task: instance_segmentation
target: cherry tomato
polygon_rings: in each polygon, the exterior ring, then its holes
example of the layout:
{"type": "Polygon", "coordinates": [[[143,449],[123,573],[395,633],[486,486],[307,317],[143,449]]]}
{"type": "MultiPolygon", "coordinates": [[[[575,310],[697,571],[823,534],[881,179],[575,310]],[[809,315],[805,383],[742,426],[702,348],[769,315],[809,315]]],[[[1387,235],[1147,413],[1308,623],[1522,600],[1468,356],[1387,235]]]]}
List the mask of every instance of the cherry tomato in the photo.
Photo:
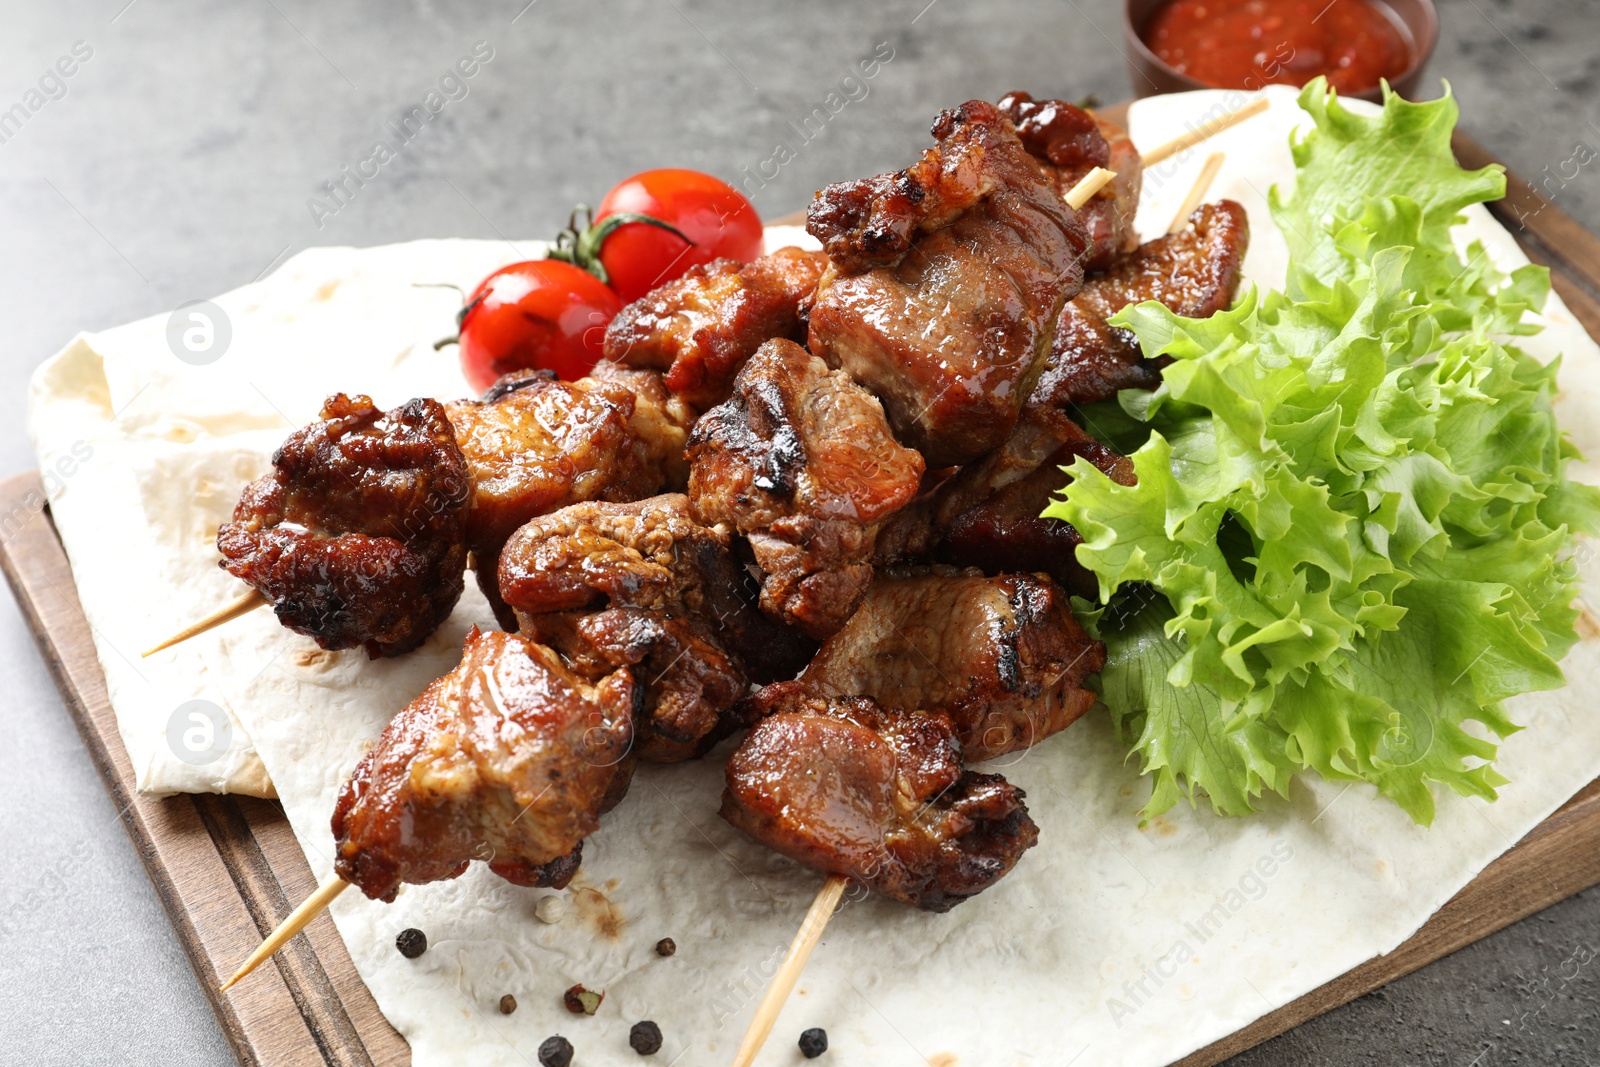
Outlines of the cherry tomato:
{"type": "Polygon", "coordinates": [[[610,288],[586,271],[567,263],[549,259],[515,263],[490,274],[471,295],[461,320],[459,341],[461,366],[471,387],[481,393],[507,372],[526,369],[550,369],[566,381],[584,377],[602,356],[605,327],[624,304],[610,288]]]}
{"type": "Polygon", "coordinates": [[[693,242],[692,247],[676,234],[644,222],[627,222],[608,234],[600,248],[599,257],[612,286],[625,303],[631,303],[658,286],[679,277],[692,266],[726,256],[746,263],[760,255],[763,233],[762,221],[751,203],[734,188],[715,177],[692,170],[669,168],[646,171],[621,182],[608,193],[593,216],[597,227],[610,215],[636,213],[667,223],[693,242]]]}

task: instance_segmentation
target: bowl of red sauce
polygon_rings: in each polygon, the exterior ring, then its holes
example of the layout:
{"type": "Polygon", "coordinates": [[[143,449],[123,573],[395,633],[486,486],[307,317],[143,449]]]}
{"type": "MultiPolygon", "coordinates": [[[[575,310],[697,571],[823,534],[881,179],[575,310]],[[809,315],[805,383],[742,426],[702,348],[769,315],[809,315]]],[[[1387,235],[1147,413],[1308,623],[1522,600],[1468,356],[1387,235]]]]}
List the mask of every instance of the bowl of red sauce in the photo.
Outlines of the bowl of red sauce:
{"type": "Polygon", "coordinates": [[[1341,95],[1380,100],[1380,79],[1406,97],[1415,90],[1438,38],[1438,17],[1432,0],[1127,0],[1124,11],[1124,27],[1134,91],[1139,96],[1207,88],[1256,90],[1270,84],[1302,85],[1323,75],[1341,95]]]}

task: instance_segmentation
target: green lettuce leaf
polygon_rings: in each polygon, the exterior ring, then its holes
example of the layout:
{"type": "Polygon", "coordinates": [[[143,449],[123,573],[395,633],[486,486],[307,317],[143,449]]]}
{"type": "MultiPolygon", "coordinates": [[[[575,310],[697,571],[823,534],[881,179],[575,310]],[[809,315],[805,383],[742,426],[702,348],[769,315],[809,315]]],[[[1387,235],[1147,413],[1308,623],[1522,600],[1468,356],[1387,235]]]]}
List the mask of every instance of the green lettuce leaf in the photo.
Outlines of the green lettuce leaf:
{"type": "Polygon", "coordinates": [[[1269,202],[1291,252],[1284,292],[1245,292],[1236,306],[1204,320],[1185,319],[1152,301],[1126,309],[1112,321],[1135,332],[1146,354],[1173,356],[1159,388],[1082,411],[1086,427],[1131,452],[1138,483],[1122,487],[1079,458],[1061,498],[1045,514],[1070,521],[1084,538],[1076,557],[1097,576],[1102,610],[1084,616],[1109,649],[1101,695],[1153,783],[1146,817],[1203,796],[1218,814],[1244,815],[1304,769],[1334,780],[1368,781],[1424,824],[1434,817],[1433,784],[1491,800],[1504,779],[1494,771],[1495,741],[1516,730],[1501,705],[1511,695],[1563,685],[1559,662],[1574,641],[1575,568],[1568,558],[1572,533],[1600,528],[1600,491],[1570,482],[1563,471],[1574,453],[1553,419],[1556,365],[1542,366],[1511,344],[1548,296],[1548,273],[1533,266],[1502,275],[1475,244],[1461,258],[1450,237],[1463,209],[1503,194],[1500,168],[1463,171],[1449,150],[1457,109],[1451,97],[1416,105],[1387,92],[1381,116],[1353,115],[1318,81],[1299,98],[1315,125],[1292,145],[1298,175],[1293,191],[1273,190],[1269,202]]]}

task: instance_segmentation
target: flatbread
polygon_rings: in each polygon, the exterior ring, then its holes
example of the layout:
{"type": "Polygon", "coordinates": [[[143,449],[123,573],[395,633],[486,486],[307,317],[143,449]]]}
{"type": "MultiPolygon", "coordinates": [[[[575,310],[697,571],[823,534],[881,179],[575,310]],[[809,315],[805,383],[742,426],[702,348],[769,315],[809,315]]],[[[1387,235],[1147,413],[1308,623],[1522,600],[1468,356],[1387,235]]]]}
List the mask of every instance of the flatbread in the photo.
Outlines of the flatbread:
{"type": "MultiPolygon", "coordinates": [[[[1513,781],[1494,805],[1441,792],[1435,826],[1423,830],[1369,787],[1298,778],[1287,801],[1269,798],[1261,816],[1230,820],[1180,807],[1140,828],[1137,813],[1149,792],[1101,710],[1038,747],[992,765],[1025,789],[1042,838],[1001,884],[942,917],[871,899],[849,901],[833,921],[776,1025],[763,1063],[793,1062],[800,1030],[826,1027],[838,1063],[959,1065],[1168,1064],[1401,943],[1470,879],[1600,772],[1600,718],[1590,713],[1600,672],[1600,642],[1586,638],[1564,663],[1573,686],[1511,701],[1512,716],[1527,728],[1503,743],[1499,766],[1513,781]]],[[[579,878],[563,893],[515,888],[477,865],[459,880],[407,889],[389,906],[346,892],[331,909],[359,970],[387,1017],[412,1043],[414,1064],[529,1065],[546,1036],[564,1033],[584,1065],[637,1064],[627,1032],[641,1018],[657,1021],[665,1036],[661,1064],[727,1061],[822,877],[749,841],[716,817],[726,745],[703,762],[641,769],[630,794],[587,843],[579,878]],[[572,1016],[560,1006],[561,991],[578,982],[607,994],[595,1017],[572,1016]],[[431,946],[418,960],[401,957],[393,940],[407,926],[424,930],[431,946]],[[534,917],[540,899],[565,897],[566,917],[550,925],[534,917]],[[677,940],[677,955],[659,958],[652,947],[664,935],[677,940]],[[496,1010],[506,992],[520,1002],[512,1016],[496,1010]]],[[[253,740],[319,880],[332,877],[330,818],[338,786],[396,711],[455,660],[467,626],[491,622],[486,606],[471,590],[447,624],[417,654],[372,665],[353,653],[323,655],[261,613],[216,633],[195,650],[253,740]]],[[[1148,180],[1139,229],[1148,236],[1164,231],[1205,155],[1220,146],[1229,156],[1210,195],[1235,197],[1249,209],[1253,238],[1245,274],[1263,285],[1281,285],[1284,255],[1263,201],[1270,184],[1293,178],[1285,136],[1301,117],[1290,92],[1272,91],[1273,109],[1148,180]]],[[[503,245],[440,242],[296,257],[301,284],[277,286],[275,276],[252,296],[262,316],[284,325],[250,355],[263,360],[286,345],[321,345],[303,306],[312,270],[365,269],[378,286],[418,279],[428,252],[449,248],[467,283],[494,265],[503,245]]],[[[452,304],[430,296],[427,310],[383,331],[387,347],[311,364],[285,412],[299,419],[326,389],[403,379],[423,392],[418,347],[452,304]],[[359,357],[362,375],[331,373],[359,357]],[[393,379],[371,369],[389,358],[393,379]]],[[[1542,360],[1565,351],[1559,415],[1584,451],[1600,457],[1600,351],[1553,296],[1544,333],[1524,345],[1542,360]]],[[[1138,102],[1129,115],[1136,144],[1158,144],[1207,116],[1228,94],[1196,93],[1138,102]]],[[[1485,210],[1472,209],[1467,229],[1506,270],[1527,261],[1485,210]]],[[[169,592],[148,607],[140,625],[160,631],[186,618],[169,592]]],[[[398,315],[397,295],[371,291],[348,313],[398,315]]],[[[220,433],[203,470],[219,480],[233,470],[220,433]]],[[[1600,580],[1600,565],[1587,543],[1579,554],[1585,588],[1600,580]]],[[[77,568],[96,543],[86,531],[68,542],[77,568]]],[[[338,329],[354,341],[365,333],[340,304],[338,329]]],[[[185,385],[184,400],[207,411],[207,391],[185,385]]],[[[93,513],[86,505],[64,511],[69,527],[93,513]]],[[[259,417],[246,396],[230,418],[259,417]]],[[[154,724],[139,718],[122,726],[149,735],[154,724]]]]}

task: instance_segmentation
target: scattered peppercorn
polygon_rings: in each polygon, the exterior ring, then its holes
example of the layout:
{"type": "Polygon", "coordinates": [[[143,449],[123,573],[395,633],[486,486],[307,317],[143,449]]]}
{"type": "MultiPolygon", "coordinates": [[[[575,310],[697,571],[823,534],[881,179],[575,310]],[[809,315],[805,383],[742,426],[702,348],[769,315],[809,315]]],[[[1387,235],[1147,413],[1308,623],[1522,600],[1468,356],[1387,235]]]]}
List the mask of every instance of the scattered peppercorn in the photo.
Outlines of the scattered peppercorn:
{"type": "Polygon", "coordinates": [[[604,992],[598,993],[587,989],[582,984],[571,986],[563,995],[563,1004],[571,1013],[578,1014],[594,1015],[604,998],[604,992]]]}
{"type": "Polygon", "coordinates": [[[663,957],[669,957],[674,955],[676,951],[676,945],[674,940],[670,937],[660,939],[655,947],[657,954],[663,957]]]}
{"type": "Polygon", "coordinates": [[[649,1020],[636,1023],[631,1029],[629,1040],[631,1048],[642,1056],[652,1055],[660,1050],[663,1040],[659,1025],[649,1020]]]}
{"type": "Polygon", "coordinates": [[[821,1028],[811,1028],[803,1032],[799,1039],[799,1049],[806,1058],[811,1059],[817,1058],[828,1050],[828,1040],[825,1030],[821,1028]]]}
{"type": "Polygon", "coordinates": [[[548,1038],[539,1046],[538,1053],[539,1063],[544,1067],[569,1067],[573,1058],[574,1050],[570,1042],[562,1036],[557,1035],[548,1038]]]}
{"type": "Polygon", "coordinates": [[[517,1008],[517,1002],[515,997],[510,994],[506,994],[499,1000],[499,1009],[502,1014],[508,1015],[513,1013],[517,1008]]]}
{"type": "Polygon", "coordinates": [[[415,959],[422,955],[427,949],[427,938],[423,932],[414,928],[407,928],[396,937],[396,947],[403,956],[409,959],[415,959]]]}

